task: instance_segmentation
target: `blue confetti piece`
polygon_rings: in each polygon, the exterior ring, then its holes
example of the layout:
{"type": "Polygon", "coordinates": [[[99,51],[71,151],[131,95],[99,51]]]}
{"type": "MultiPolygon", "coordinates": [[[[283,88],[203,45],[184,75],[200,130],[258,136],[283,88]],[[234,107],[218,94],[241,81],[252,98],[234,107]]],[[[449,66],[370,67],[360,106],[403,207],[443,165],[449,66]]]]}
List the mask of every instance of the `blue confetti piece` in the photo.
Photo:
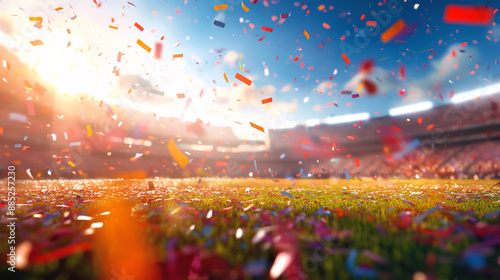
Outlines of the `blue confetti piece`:
{"type": "Polygon", "coordinates": [[[212,232],[212,226],[205,226],[202,228],[202,232],[203,236],[207,236],[211,234],[212,232]]]}
{"type": "Polygon", "coordinates": [[[255,170],[257,170],[257,164],[255,159],[254,162],[255,170]]]}
{"type": "Polygon", "coordinates": [[[292,197],[294,196],[289,193],[285,191],[281,191],[281,194],[285,196],[287,196],[291,198],[294,198],[292,197]]]}
{"type": "Polygon", "coordinates": [[[347,168],[344,168],[344,173],[347,180],[348,182],[350,178],[349,170],[348,172],[347,168]]]}
{"type": "Polygon", "coordinates": [[[223,28],[225,27],[225,23],[221,22],[217,20],[214,20],[213,24],[216,26],[223,28]]]}
{"type": "Polygon", "coordinates": [[[286,154],[284,153],[280,155],[280,159],[281,159],[285,158],[286,154]]]}
{"type": "Polygon", "coordinates": [[[204,243],[204,247],[207,248],[213,245],[215,241],[214,239],[210,239],[208,240],[204,243]]]}

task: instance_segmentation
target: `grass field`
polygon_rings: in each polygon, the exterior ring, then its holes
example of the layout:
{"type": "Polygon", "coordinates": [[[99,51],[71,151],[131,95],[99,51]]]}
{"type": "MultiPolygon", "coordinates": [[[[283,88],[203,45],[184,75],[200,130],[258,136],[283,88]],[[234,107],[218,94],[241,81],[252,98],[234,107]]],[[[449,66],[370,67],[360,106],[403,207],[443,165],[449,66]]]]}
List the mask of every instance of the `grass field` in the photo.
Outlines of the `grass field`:
{"type": "MultiPolygon", "coordinates": [[[[176,180],[153,179],[154,191],[150,191],[147,180],[96,180],[18,181],[16,187],[16,246],[17,264],[15,278],[5,267],[0,274],[1,279],[270,279],[274,278],[295,279],[500,279],[500,185],[494,181],[400,180],[393,181],[254,179],[203,179],[176,180]]],[[[7,193],[4,185],[1,192],[1,224],[7,224],[7,193]]],[[[2,225],[0,251],[4,257],[9,251],[7,226],[2,225]]]]}

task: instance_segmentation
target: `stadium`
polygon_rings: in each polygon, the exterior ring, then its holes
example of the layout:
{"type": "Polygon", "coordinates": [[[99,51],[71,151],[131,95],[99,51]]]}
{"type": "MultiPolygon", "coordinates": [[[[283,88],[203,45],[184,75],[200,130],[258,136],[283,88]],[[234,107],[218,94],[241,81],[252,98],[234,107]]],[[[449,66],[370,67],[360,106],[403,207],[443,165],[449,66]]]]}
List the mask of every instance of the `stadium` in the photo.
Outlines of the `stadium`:
{"type": "Polygon", "coordinates": [[[165,4],[154,1],[113,3],[101,2],[25,1],[17,5],[1,2],[0,27],[0,169],[1,173],[0,200],[2,279],[496,279],[500,277],[500,80],[496,8],[491,1],[444,1],[440,3],[391,0],[335,4],[310,2],[250,1],[246,0],[165,4]]]}

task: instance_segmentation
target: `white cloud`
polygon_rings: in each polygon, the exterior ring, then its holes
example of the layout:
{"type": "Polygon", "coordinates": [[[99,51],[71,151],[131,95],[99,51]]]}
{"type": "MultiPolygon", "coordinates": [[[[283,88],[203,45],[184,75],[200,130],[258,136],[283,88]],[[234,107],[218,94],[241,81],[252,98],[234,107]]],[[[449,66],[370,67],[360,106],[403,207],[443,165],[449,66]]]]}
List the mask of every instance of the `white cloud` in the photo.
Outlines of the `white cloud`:
{"type": "Polygon", "coordinates": [[[231,50],[232,51],[227,52],[225,56],[223,58],[223,62],[227,64],[232,68],[234,67],[234,63],[239,59],[240,54],[235,51],[231,50]]]}

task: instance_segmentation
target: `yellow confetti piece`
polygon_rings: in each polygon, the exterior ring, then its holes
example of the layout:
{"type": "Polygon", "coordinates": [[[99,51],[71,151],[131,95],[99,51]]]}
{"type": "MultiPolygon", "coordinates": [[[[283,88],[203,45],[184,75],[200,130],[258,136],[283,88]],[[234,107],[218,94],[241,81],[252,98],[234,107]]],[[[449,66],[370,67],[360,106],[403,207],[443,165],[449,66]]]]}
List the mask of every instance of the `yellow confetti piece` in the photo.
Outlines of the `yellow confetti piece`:
{"type": "Polygon", "coordinates": [[[109,28],[116,29],[118,29],[118,27],[110,25],[109,24],[109,28]]]}
{"type": "Polygon", "coordinates": [[[43,18],[41,17],[29,17],[29,20],[32,21],[43,21],[43,18]]]}
{"type": "Polygon", "coordinates": [[[221,4],[223,5],[218,5],[214,6],[214,9],[215,11],[220,10],[228,9],[228,5],[226,4],[221,4]]]}
{"type": "Polygon", "coordinates": [[[152,49],[143,42],[139,39],[138,38],[137,43],[138,45],[142,47],[142,48],[148,52],[152,51],[150,50],[152,49]]]}
{"type": "Polygon", "coordinates": [[[307,32],[305,29],[303,33],[306,37],[308,41],[309,40],[310,36],[308,32],[307,32]]]}
{"type": "Polygon", "coordinates": [[[243,2],[241,2],[242,6],[242,7],[246,13],[247,12],[249,11],[249,8],[245,6],[243,2]]]}
{"type": "Polygon", "coordinates": [[[227,83],[228,83],[228,79],[226,74],[224,71],[224,77],[227,83]]]}
{"type": "Polygon", "coordinates": [[[92,136],[92,132],[91,127],[90,125],[85,126],[87,127],[88,136],[91,137],[92,136]]]}
{"type": "Polygon", "coordinates": [[[365,84],[364,80],[359,86],[357,89],[357,93],[361,93],[360,92],[364,86],[364,82],[365,84]]]}
{"type": "Polygon", "coordinates": [[[242,56],[240,54],[239,62],[239,66],[241,71],[243,71],[243,69],[241,65],[241,60],[242,56]]]}
{"type": "Polygon", "coordinates": [[[68,161],[68,164],[72,166],[73,167],[75,167],[75,165],[72,161],[68,161]]]}
{"type": "Polygon", "coordinates": [[[189,160],[189,159],[177,146],[174,140],[172,139],[171,139],[168,144],[168,149],[170,154],[175,161],[183,168],[188,164],[189,160]]]}

